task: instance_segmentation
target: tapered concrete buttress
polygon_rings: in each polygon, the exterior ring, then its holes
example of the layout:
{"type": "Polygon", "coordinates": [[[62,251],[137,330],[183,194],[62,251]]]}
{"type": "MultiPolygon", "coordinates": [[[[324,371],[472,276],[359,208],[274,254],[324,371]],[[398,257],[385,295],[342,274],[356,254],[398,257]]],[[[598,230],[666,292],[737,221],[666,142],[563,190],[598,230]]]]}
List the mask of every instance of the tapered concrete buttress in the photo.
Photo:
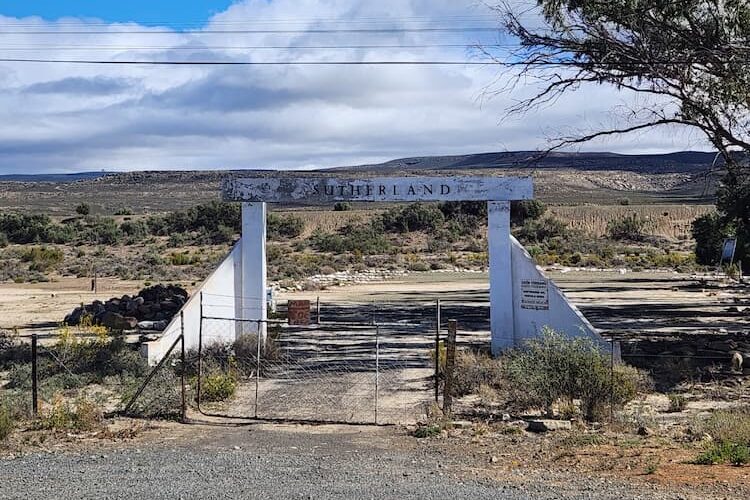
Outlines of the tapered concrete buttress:
{"type": "Polygon", "coordinates": [[[489,201],[488,206],[488,242],[489,250],[491,345],[492,352],[496,355],[503,350],[515,346],[514,329],[514,311],[510,229],[510,201],[489,201]]]}
{"type": "MultiPolygon", "coordinates": [[[[260,202],[242,203],[242,299],[241,319],[250,320],[260,320],[265,321],[267,317],[267,290],[266,247],[266,203],[260,202]]],[[[257,323],[251,322],[242,326],[242,333],[259,333],[265,339],[266,323],[261,323],[259,332],[257,323]]]]}

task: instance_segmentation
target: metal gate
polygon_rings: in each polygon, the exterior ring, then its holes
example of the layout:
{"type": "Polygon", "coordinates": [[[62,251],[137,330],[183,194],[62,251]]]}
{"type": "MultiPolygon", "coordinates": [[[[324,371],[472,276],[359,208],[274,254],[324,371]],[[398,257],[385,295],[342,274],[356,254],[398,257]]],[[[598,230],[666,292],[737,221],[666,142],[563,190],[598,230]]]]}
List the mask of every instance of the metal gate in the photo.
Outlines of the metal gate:
{"type": "Polygon", "coordinates": [[[329,323],[306,326],[290,326],[284,322],[266,321],[268,333],[264,342],[258,342],[257,329],[259,321],[227,318],[202,317],[201,321],[197,393],[198,407],[203,414],[214,416],[292,421],[389,424],[414,422],[426,405],[433,401],[434,370],[430,352],[434,346],[434,326],[405,323],[329,323]],[[224,401],[216,401],[219,397],[226,384],[234,384],[234,396],[224,401]],[[220,339],[237,338],[233,344],[222,343],[220,339]]]}

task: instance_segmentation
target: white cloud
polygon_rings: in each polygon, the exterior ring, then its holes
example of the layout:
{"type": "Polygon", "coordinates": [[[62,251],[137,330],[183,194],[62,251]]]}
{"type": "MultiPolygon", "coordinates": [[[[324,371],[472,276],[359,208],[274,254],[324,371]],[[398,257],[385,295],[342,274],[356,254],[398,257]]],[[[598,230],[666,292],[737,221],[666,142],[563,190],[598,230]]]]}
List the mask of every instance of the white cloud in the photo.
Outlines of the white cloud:
{"type": "MultiPolygon", "coordinates": [[[[534,85],[483,102],[482,91],[497,75],[496,68],[473,66],[106,66],[16,63],[1,63],[0,70],[0,168],[1,173],[94,170],[225,168],[306,168],[383,161],[398,157],[544,148],[547,137],[572,126],[590,127],[609,122],[612,105],[625,102],[626,97],[607,87],[595,87],[568,96],[547,109],[511,120],[501,120],[505,108],[514,100],[534,90],[534,85]]],[[[158,30],[140,26],[102,23],[95,28],[106,35],[8,35],[2,38],[5,47],[45,47],[41,52],[5,51],[6,56],[65,59],[244,60],[447,60],[468,58],[464,48],[309,50],[203,50],[199,47],[266,45],[333,45],[473,43],[478,35],[447,33],[270,34],[258,35],[224,34],[136,34],[123,32],[158,30]],[[154,47],[146,52],[132,47],[154,47]]],[[[205,29],[227,30],[254,22],[253,27],[304,30],[314,28],[420,27],[431,19],[444,25],[477,24],[464,17],[487,13],[470,0],[385,0],[378,2],[334,0],[251,0],[236,4],[212,18],[205,29]]],[[[586,150],[612,150],[622,152],[654,152],[707,147],[698,136],[667,130],[587,145],[586,150]]],[[[49,23],[36,18],[17,19],[0,17],[0,24],[64,31],[91,30],[91,25],[71,18],[49,23]]]]}

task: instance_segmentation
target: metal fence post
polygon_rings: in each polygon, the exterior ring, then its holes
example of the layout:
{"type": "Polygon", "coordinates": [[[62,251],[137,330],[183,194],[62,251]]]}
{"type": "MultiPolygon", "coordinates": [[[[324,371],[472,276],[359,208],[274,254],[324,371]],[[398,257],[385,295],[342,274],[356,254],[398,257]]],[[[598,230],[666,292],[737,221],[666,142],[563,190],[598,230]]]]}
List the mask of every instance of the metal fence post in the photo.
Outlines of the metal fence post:
{"type": "Polygon", "coordinates": [[[321,309],[320,296],[317,296],[316,303],[316,324],[320,324],[321,313],[321,309]]]}
{"type": "Polygon", "coordinates": [[[197,370],[196,393],[196,405],[200,411],[201,397],[202,362],[202,339],[204,314],[203,305],[203,292],[201,292],[199,299],[199,320],[198,349],[197,370]]]}
{"type": "Polygon", "coordinates": [[[443,411],[446,415],[452,412],[453,375],[455,360],[456,348],[457,320],[448,320],[448,331],[446,351],[446,356],[445,379],[443,399],[443,411]]]}
{"type": "Polygon", "coordinates": [[[258,320],[257,325],[257,351],[256,353],[257,365],[255,381],[255,399],[254,418],[258,419],[258,406],[259,390],[259,386],[261,367],[261,341],[260,337],[261,335],[261,320],[258,320]]]}
{"type": "Polygon", "coordinates": [[[32,334],[31,351],[32,375],[32,411],[34,416],[37,416],[38,412],[38,382],[37,359],[37,352],[38,338],[37,334],[32,334]]]}
{"type": "Polygon", "coordinates": [[[181,374],[180,378],[181,384],[181,422],[186,423],[187,406],[186,401],[186,384],[185,379],[186,363],[185,334],[184,311],[180,311],[181,333],[181,374]]]}
{"type": "Polygon", "coordinates": [[[614,339],[611,339],[611,351],[610,374],[610,421],[611,423],[614,419],[614,365],[615,343],[614,339]]]}
{"type": "Polygon", "coordinates": [[[437,299],[436,304],[436,320],[435,343],[435,355],[434,378],[435,387],[434,394],[435,402],[438,403],[439,401],[440,366],[440,338],[441,316],[441,303],[440,299],[437,299]]]}
{"type": "Polygon", "coordinates": [[[380,361],[379,350],[380,346],[379,335],[379,326],[376,325],[375,336],[375,420],[375,424],[378,425],[378,418],[379,396],[379,365],[380,361]]]}

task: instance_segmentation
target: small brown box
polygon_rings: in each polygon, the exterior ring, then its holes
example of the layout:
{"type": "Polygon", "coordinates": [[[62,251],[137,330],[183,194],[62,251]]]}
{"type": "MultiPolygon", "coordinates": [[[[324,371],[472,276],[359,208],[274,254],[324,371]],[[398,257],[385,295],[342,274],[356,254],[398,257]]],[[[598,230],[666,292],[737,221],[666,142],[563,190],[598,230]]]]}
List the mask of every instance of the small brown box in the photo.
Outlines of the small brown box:
{"type": "Polygon", "coordinates": [[[298,325],[305,326],[310,324],[311,308],[311,302],[308,300],[288,300],[288,321],[290,325],[298,325]]]}

